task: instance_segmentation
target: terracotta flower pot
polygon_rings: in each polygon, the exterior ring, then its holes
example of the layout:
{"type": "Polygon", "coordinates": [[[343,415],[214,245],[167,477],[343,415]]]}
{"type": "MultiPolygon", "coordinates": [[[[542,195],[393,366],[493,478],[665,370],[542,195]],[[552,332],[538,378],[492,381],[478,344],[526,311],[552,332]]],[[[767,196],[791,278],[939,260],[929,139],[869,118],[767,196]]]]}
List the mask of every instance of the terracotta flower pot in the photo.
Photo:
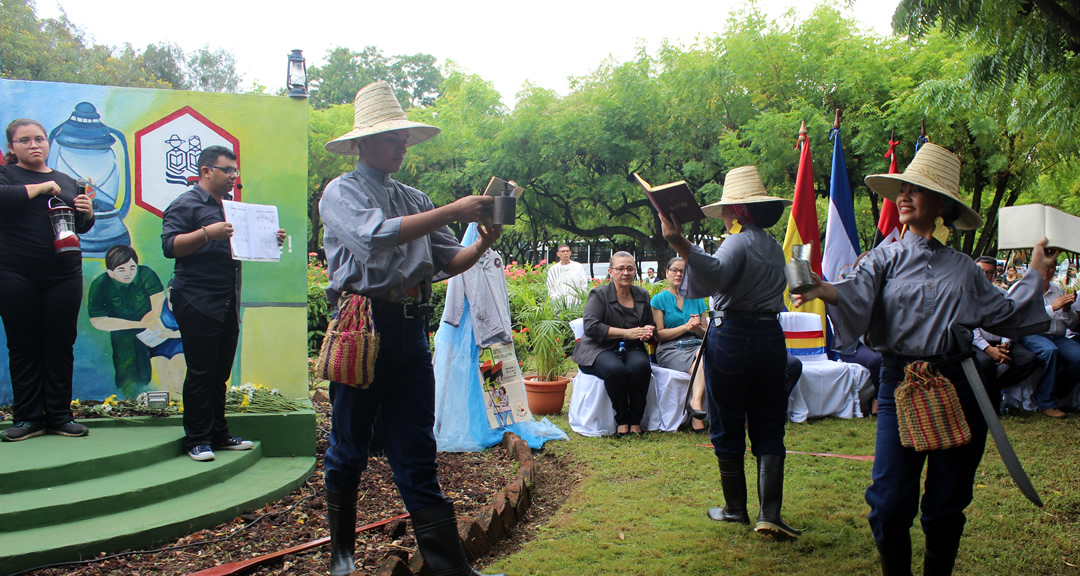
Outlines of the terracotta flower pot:
{"type": "Polygon", "coordinates": [[[564,403],[566,388],[571,379],[565,377],[560,377],[553,381],[538,381],[535,376],[528,376],[524,380],[530,411],[535,415],[548,415],[560,413],[564,403]]]}

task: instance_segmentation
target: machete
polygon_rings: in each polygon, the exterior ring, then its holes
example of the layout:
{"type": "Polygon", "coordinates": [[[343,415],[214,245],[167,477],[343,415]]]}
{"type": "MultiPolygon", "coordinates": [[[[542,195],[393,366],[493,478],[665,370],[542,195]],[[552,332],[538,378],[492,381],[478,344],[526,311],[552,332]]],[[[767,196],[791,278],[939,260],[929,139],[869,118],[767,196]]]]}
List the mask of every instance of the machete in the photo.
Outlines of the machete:
{"type": "Polygon", "coordinates": [[[961,365],[969,384],[975,395],[977,402],[1003,461],[1010,475],[1022,493],[1034,504],[1039,507],[1043,507],[1043,503],[1031,481],[1021,464],[999,420],[988,396],[972,359],[968,356],[962,360],[961,365]]]}

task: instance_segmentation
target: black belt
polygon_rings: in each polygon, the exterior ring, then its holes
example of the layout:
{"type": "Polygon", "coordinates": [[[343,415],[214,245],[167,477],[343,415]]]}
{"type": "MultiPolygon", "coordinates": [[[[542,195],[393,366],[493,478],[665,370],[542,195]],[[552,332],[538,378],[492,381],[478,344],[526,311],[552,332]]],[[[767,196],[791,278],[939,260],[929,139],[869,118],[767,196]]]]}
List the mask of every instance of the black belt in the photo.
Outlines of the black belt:
{"type": "Polygon", "coordinates": [[[747,312],[735,310],[709,310],[709,317],[714,320],[733,319],[733,318],[748,319],[758,321],[776,321],[779,315],[775,313],[747,312]]]}
{"type": "Polygon", "coordinates": [[[378,315],[385,315],[408,319],[423,318],[430,317],[434,311],[434,306],[427,303],[405,302],[390,302],[371,298],[370,300],[372,313],[378,315]]]}
{"type": "Polygon", "coordinates": [[[903,369],[906,365],[916,361],[925,361],[931,364],[932,367],[939,370],[945,367],[953,365],[959,366],[964,359],[973,357],[975,352],[969,351],[956,352],[958,353],[947,354],[931,355],[923,357],[902,356],[887,354],[882,354],[882,364],[888,368],[893,369],[903,369]]]}

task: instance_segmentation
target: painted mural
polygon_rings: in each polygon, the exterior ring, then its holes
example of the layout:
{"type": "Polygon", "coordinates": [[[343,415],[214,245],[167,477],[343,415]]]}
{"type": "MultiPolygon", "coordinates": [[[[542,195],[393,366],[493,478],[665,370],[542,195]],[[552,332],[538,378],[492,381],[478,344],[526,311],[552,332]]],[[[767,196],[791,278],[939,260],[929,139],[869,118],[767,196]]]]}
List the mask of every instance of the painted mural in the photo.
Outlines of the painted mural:
{"type": "MultiPolygon", "coordinates": [[[[150,390],[164,390],[180,395],[185,371],[184,352],[168,300],[173,261],[164,257],[161,248],[162,214],[166,207],[197,178],[197,157],[203,148],[218,144],[232,149],[242,170],[233,199],[277,206],[282,226],[289,235],[279,262],[244,262],[241,335],[230,383],[258,383],[295,397],[307,395],[305,258],[308,102],[284,97],[201,93],[8,80],[0,80],[0,127],[22,116],[40,121],[50,133],[49,167],[92,182],[95,226],[82,237],[84,295],[75,350],[74,398],[101,400],[112,394],[129,398],[150,390]]],[[[6,336],[0,330],[0,404],[12,403],[6,336]]]]}

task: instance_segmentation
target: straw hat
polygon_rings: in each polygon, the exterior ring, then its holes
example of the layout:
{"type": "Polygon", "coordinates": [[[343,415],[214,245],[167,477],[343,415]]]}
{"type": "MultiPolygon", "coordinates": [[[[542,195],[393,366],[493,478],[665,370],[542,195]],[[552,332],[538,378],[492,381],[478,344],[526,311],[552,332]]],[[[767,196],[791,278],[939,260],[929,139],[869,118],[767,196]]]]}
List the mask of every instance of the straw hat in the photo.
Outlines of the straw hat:
{"type": "Polygon", "coordinates": [[[397,99],[391,86],[385,81],[378,81],[370,84],[358,91],[354,100],[354,127],[350,132],[325,144],[326,151],[341,155],[359,155],[357,140],[363,137],[385,132],[406,129],[410,130],[406,146],[411,146],[430,139],[439,133],[440,128],[408,120],[397,99]]]}
{"type": "Polygon", "coordinates": [[[955,201],[959,208],[959,215],[954,222],[955,228],[963,230],[977,229],[982,226],[983,221],[980,215],[969,207],[958,195],[961,164],[960,159],[948,150],[932,143],[924,143],[918,152],[902,174],[881,174],[866,176],[865,181],[871,190],[890,200],[895,201],[903,181],[938,193],[955,201]]]}
{"type": "Polygon", "coordinates": [[[790,200],[769,196],[763,184],[756,166],[744,166],[729,171],[725,177],[721,201],[703,207],[702,211],[709,217],[719,218],[723,207],[727,205],[760,203],[767,202],[781,202],[786,206],[792,204],[790,200]]]}

